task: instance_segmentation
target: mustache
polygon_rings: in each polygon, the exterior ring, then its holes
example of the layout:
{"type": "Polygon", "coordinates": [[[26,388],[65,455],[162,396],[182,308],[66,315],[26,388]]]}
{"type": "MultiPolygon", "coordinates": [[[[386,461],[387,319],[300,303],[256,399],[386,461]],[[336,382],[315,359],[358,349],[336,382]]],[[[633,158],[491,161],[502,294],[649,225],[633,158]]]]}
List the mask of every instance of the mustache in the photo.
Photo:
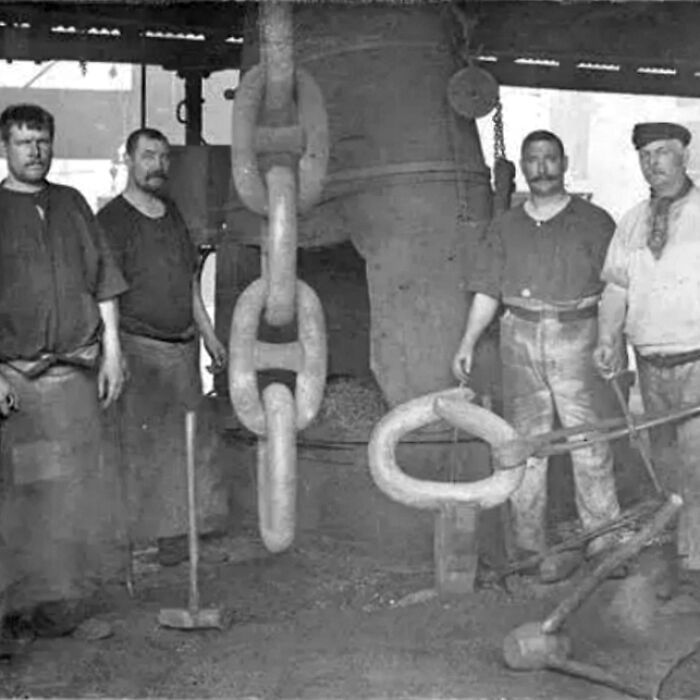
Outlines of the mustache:
{"type": "Polygon", "coordinates": [[[167,179],[168,177],[166,173],[162,171],[155,171],[147,175],[147,179],[155,178],[157,177],[163,179],[167,179]]]}
{"type": "Polygon", "coordinates": [[[556,181],[559,179],[557,177],[543,176],[539,176],[529,180],[529,182],[533,183],[542,182],[551,182],[556,181]]]}

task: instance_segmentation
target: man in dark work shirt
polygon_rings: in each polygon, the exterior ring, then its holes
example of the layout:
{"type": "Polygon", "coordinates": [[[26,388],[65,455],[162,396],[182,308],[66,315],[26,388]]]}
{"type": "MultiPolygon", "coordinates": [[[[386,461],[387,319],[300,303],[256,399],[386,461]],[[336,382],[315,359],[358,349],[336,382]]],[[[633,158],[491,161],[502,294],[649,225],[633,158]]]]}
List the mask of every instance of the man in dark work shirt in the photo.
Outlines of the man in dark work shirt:
{"type": "Polygon", "coordinates": [[[114,490],[117,481],[114,461],[103,459],[100,408],[106,408],[119,397],[123,381],[116,299],[127,287],[111,256],[106,240],[86,201],[76,189],[46,181],[53,155],[54,117],[37,105],[21,104],[7,107],[0,116],[0,134],[9,172],[0,186],[0,540],[14,564],[14,572],[2,571],[5,586],[14,579],[18,584],[7,593],[7,615],[3,629],[5,641],[19,626],[44,636],[69,634],[88,614],[95,585],[120,558],[115,533],[114,490]]]}
{"type": "MultiPolygon", "coordinates": [[[[464,335],[453,362],[453,374],[462,381],[468,378],[477,341],[503,304],[506,310],[501,319],[500,332],[505,417],[522,435],[531,436],[552,430],[555,411],[564,428],[597,421],[594,398],[600,382],[592,362],[592,352],[596,345],[598,301],[603,285],[599,276],[615,224],[604,210],[566,192],[563,181],[568,164],[560,138],[548,131],[535,131],[524,139],[521,151],[521,168],[531,193],[525,204],[512,209],[494,220],[481,243],[475,267],[467,288],[474,294],[464,335]]],[[[577,511],[585,530],[601,526],[619,515],[613,472],[613,456],[607,442],[572,452],[577,511]]],[[[547,546],[545,524],[547,458],[530,458],[525,467],[523,481],[510,498],[514,545],[511,555],[517,557],[543,551],[547,546]]],[[[600,537],[589,543],[588,555],[598,557],[615,542],[613,538],[600,537]]]]}
{"type": "Polygon", "coordinates": [[[131,539],[140,542],[158,540],[160,564],[174,565],[186,557],[187,549],[183,533],[187,531],[184,425],[185,411],[196,409],[202,394],[197,350],[200,333],[216,371],[225,366],[226,349],[216,336],[202,299],[197,274],[197,253],[181,215],[174,202],[165,195],[169,166],[169,144],[164,135],[155,129],[143,128],[132,133],[126,141],[127,184],[124,192],[106,205],[98,214],[120,268],[130,287],[120,300],[120,320],[121,340],[130,379],[116,409],[126,478],[131,539]]]}

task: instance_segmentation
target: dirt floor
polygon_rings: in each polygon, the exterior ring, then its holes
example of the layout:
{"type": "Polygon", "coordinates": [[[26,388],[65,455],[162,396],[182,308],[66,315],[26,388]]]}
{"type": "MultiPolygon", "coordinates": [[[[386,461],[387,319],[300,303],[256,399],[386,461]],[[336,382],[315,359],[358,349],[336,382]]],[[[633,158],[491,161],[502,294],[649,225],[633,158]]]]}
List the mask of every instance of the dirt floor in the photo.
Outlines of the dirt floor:
{"type": "MultiPolygon", "coordinates": [[[[0,666],[0,693],[6,697],[360,697],[613,698],[626,697],[616,692],[552,672],[512,672],[503,667],[501,645],[506,633],[523,622],[545,618],[572,584],[538,585],[522,577],[509,577],[506,588],[488,587],[461,599],[443,602],[424,593],[434,583],[431,563],[409,566],[373,558],[345,543],[320,538],[282,555],[267,555],[253,533],[242,533],[205,546],[201,580],[204,605],[223,605],[233,617],[226,631],[186,632],[158,628],[157,615],[160,607],[186,606],[187,565],[162,570],[153,562],[153,552],[142,552],[137,559],[137,590],[133,600],[121,589],[106,597],[98,617],[111,622],[115,633],[107,640],[88,642],[73,638],[34,641],[14,662],[0,666]]],[[[654,553],[648,549],[636,564],[636,573],[625,581],[608,581],[576,614],[568,627],[577,659],[614,669],[620,677],[650,693],[669,668],[700,639],[700,615],[662,609],[648,595],[654,553]]],[[[700,654],[691,654],[664,683],[660,698],[700,697],[700,654]]]]}

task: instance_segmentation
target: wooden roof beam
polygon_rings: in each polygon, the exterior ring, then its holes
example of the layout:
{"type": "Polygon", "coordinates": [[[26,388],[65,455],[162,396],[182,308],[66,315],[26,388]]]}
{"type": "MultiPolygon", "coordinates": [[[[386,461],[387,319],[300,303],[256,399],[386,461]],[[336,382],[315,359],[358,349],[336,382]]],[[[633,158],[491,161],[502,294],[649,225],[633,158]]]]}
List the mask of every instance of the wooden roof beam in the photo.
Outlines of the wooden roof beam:
{"type": "Polygon", "coordinates": [[[161,66],[169,70],[192,70],[213,71],[240,67],[242,44],[211,40],[194,41],[147,37],[142,34],[130,37],[98,35],[83,33],[59,33],[0,26],[0,59],[40,61],[53,60],[82,60],[91,62],[128,63],[161,66]]]}
{"type": "Polygon", "coordinates": [[[700,97],[700,64],[693,66],[686,64],[679,68],[670,66],[665,69],[661,67],[649,67],[628,62],[612,63],[597,63],[571,59],[534,62],[520,61],[516,58],[499,57],[498,61],[486,60],[480,61],[481,66],[492,74],[501,85],[525,87],[640,94],[653,94],[686,97],[700,97]]]}
{"type": "Polygon", "coordinates": [[[145,2],[121,3],[99,2],[61,2],[55,0],[40,2],[0,2],[0,21],[19,22],[49,26],[54,25],[72,26],[78,28],[98,28],[122,30],[128,27],[183,34],[200,34],[224,33],[228,36],[241,37],[246,9],[249,3],[239,2],[214,2],[207,0],[184,3],[171,2],[158,4],[145,2]]]}
{"type": "Polygon", "coordinates": [[[564,55],[587,60],[607,61],[612,56],[624,56],[631,60],[658,62],[682,60],[700,63],[700,45],[696,39],[700,30],[700,2],[546,2],[526,0],[492,1],[465,2],[463,6],[475,24],[470,41],[472,48],[481,47],[485,53],[564,55]]]}

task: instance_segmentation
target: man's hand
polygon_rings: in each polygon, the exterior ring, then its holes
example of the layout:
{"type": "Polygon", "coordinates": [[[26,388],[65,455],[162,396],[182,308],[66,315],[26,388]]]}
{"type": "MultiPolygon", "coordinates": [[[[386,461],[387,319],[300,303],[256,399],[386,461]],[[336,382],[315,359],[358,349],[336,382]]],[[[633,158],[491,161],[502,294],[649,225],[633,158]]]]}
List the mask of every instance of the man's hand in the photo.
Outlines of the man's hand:
{"type": "Polygon", "coordinates": [[[452,364],[452,373],[459,382],[468,382],[471,371],[475,346],[484,331],[496,315],[499,305],[499,299],[477,292],[473,297],[471,307],[469,311],[466,328],[459,347],[452,364]]]}
{"type": "Polygon", "coordinates": [[[627,289],[613,283],[607,283],[603,291],[599,307],[598,326],[598,343],[593,352],[593,362],[597,370],[603,378],[607,380],[625,368],[627,358],[623,333],[627,310],[627,289]]]}
{"type": "Polygon", "coordinates": [[[463,382],[467,382],[470,376],[473,357],[473,346],[468,344],[462,343],[453,360],[452,367],[453,374],[458,381],[463,382]]]}
{"type": "Polygon", "coordinates": [[[101,402],[102,408],[105,409],[118,399],[123,388],[126,377],[126,367],[121,351],[117,352],[104,352],[102,358],[98,376],[98,396],[101,402]]]}
{"type": "Polygon", "coordinates": [[[4,418],[8,417],[12,410],[18,410],[18,397],[11,383],[6,379],[4,375],[0,374],[0,417],[4,418]]]}
{"type": "Polygon", "coordinates": [[[111,405],[120,396],[125,380],[125,364],[120,344],[118,328],[118,307],[115,298],[113,298],[99,302],[99,310],[104,326],[102,337],[102,354],[101,363],[98,375],[98,396],[104,409],[111,405]]]}
{"type": "Polygon", "coordinates": [[[609,379],[620,372],[623,368],[623,358],[619,348],[615,344],[608,342],[600,342],[593,352],[593,361],[596,368],[600,375],[605,379],[609,379]]]}
{"type": "Polygon", "coordinates": [[[220,341],[216,335],[212,334],[208,337],[204,337],[204,341],[205,347],[213,363],[206,368],[213,374],[217,374],[225,370],[227,365],[227,350],[224,344],[220,341]]]}
{"type": "Polygon", "coordinates": [[[200,282],[196,274],[193,279],[192,292],[193,313],[196,326],[200,333],[207,351],[213,363],[206,368],[211,374],[217,374],[226,369],[227,363],[227,350],[225,345],[218,339],[211,319],[207,311],[202,298],[200,282]]]}

